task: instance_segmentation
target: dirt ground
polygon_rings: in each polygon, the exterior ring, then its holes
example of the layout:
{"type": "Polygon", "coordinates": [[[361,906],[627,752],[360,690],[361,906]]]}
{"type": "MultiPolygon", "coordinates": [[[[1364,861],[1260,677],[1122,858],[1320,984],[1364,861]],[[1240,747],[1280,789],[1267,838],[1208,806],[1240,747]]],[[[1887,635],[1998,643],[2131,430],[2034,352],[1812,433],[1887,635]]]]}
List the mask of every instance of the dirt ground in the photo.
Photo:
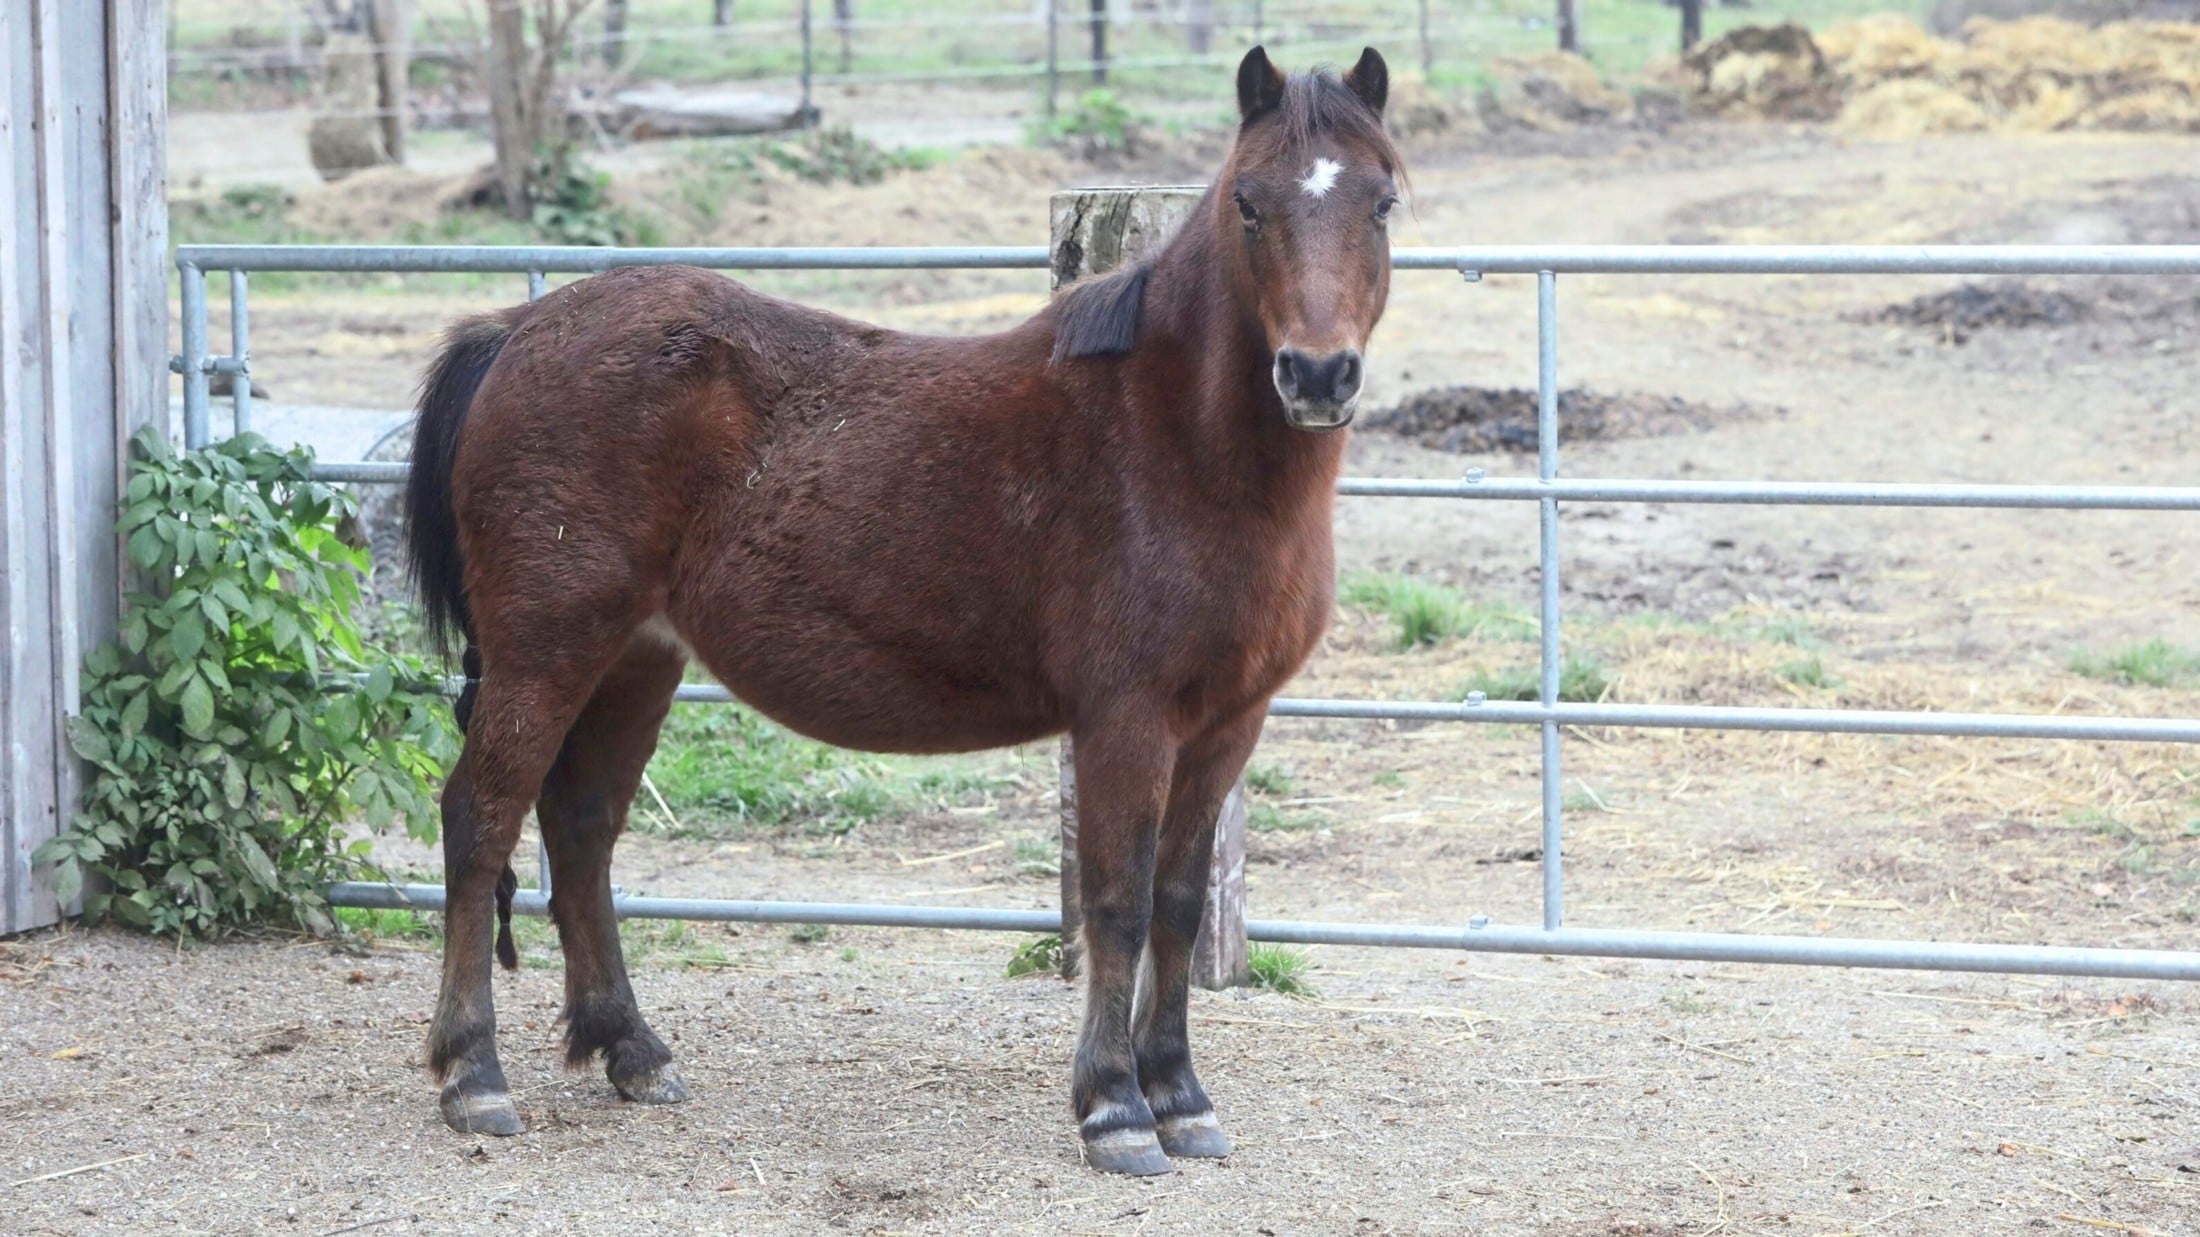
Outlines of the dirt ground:
{"type": "MultiPolygon", "coordinates": [[[[805,944],[783,929],[698,927],[645,951],[634,980],[653,1022],[684,1059],[697,1099],[672,1111],[620,1105],[600,1077],[557,1070],[555,954],[534,934],[525,970],[499,980],[506,1060],[533,1132],[485,1146],[444,1133],[417,1063],[436,972],[425,945],[261,942],[180,949],[105,930],[41,934],[0,945],[0,1184],[21,1232],[352,1231],[1453,1232],[1546,1234],[2200,1232],[2200,1000],[2180,985],[1317,949],[1316,998],[1202,993],[1194,1048],[1240,1153],[1149,1182],[1099,1179],[1080,1168],[1065,1095],[1076,995],[1056,980],[1002,978],[1012,941],[998,936],[839,929],[805,944]]],[[[2155,746],[1595,730],[1567,737],[1569,922],[1585,925],[2200,948],[2200,772],[2187,749],[2155,746]]],[[[2200,289],[2159,280],[2029,280],[2057,312],[1944,315],[1898,307],[1977,304],[1960,279],[1565,278],[1560,283],[1563,382],[1749,416],[1663,419],[1564,447],[1567,476],[2190,483],[2200,416],[2200,289]]],[[[1831,511],[1578,505],[1562,513],[1569,647],[1602,662],[1613,700],[2193,715],[2196,692],[2081,677],[2069,657],[2156,637],[2200,646],[2189,521],[2171,515],[1831,511]]],[[[1424,152],[1401,242],[2190,241],[2200,238],[2194,143],[2169,137],[1968,135],[1869,145],[1802,128],[1688,127],[1660,137],[1559,135],[1538,147],[1424,152]]],[[[1256,761],[1289,777],[1249,845],[1255,916],[1435,923],[1535,921],[1536,745],[1527,730],[1279,720],[1256,761]]],[[[1031,749],[995,757],[996,793],[827,840],[793,829],[720,844],[637,836],[620,852],[619,879],[630,892],[1045,907],[1054,883],[1015,864],[1011,844],[1051,829],[1051,758],[1031,749]]],[[[255,368],[283,399],[400,408],[441,318],[495,290],[428,295],[414,287],[255,295],[255,368]]],[[[1533,281],[1402,274],[1370,357],[1374,405],[1447,384],[1533,386],[1533,281]]],[[[1531,509],[1382,499],[1339,502],[1341,566],[1415,572],[1523,605],[1535,586],[1531,509]]],[[[1394,654],[1379,619],[1346,613],[1291,694],[1453,699],[1473,675],[1530,663],[1532,644],[1489,638],[1394,654]]],[[[1050,172],[993,162],[933,168],[892,189],[835,191],[819,242],[869,203],[959,200],[920,241],[1037,242],[1050,172]],[[1024,188],[974,208],[961,176],[1024,188]]],[[[1043,296],[1037,275],[786,278],[781,289],[905,327],[964,332],[1009,322],[1043,296]]],[[[1349,466],[1361,475],[1525,474],[1532,456],[1452,453],[1363,432],[1349,466]]]]}

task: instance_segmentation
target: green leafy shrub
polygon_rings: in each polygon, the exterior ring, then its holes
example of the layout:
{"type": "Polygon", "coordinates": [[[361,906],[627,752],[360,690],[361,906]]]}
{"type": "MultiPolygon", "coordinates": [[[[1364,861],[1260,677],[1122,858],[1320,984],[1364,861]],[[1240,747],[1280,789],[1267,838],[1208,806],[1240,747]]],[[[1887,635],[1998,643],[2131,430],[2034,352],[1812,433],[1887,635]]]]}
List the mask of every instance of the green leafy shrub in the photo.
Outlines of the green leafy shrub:
{"type": "Polygon", "coordinates": [[[1134,151],[1150,121],[1110,90],[1097,88],[1083,93],[1049,123],[1044,123],[1032,133],[1039,143],[1064,146],[1086,158],[1110,154],[1126,154],[1134,151]]]}
{"type": "Polygon", "coordinates": [[[608,191],[610,175],[589,169],[577,159],[544,157],[538,171],[531,220],[547,241],[557,244],[605,247],[627,245],[652,245],[662,240],[658,229],[653,222],[612,204],[608,191]]]}
{"type": "Polygon", "coordinates": [[[118,639],[86,657],[81,714],[69,720],[72,745],[93,771],[69,830],[40,848],[36,860],[53,866],[56,892],[68,902],[96,875],[105,883],[85,898],[86,913],[115,917],[163,934],[206,934],[251,921],[287,918],[316,931],[332,930],[322,886],[362,871],[367,843],[345,835],[350,820],[386,829],[401,817],[414,837],[433,838],[439,822],[432,788],[454,747],[446,704],[421,661],[392,656],[361,641],[354,616],[367,556],[340,539],[336,525],[355,511],[349,495],[310,479],[310,451],[277,452],[254,434],[178,455],[149,427],[133,439],[133,462],[119,525],[129,559],[152,588],[127,597],[118,639]],[[329,676],[351,676],[357,689],[328,693],[329,676]]]}
{"type": "Polygon", "coordinates": [[[1008,978],[1017,978],[1034,974],[1057,974],[1061,972],[1064,960],[1064,949],[1061,937],[1057,934],[1047,934],[1028,940],[1015,949],[1005,971],[1008,978]]]}
{"type": "Polygon", "coordinates": [[[1307,954],[1287,946],[1255,944],[1248,949],[1249,986],[1303,999],[1311,999],[1319,995],[1311,982],[1311,975],[1317,966],[1307,954]]]}

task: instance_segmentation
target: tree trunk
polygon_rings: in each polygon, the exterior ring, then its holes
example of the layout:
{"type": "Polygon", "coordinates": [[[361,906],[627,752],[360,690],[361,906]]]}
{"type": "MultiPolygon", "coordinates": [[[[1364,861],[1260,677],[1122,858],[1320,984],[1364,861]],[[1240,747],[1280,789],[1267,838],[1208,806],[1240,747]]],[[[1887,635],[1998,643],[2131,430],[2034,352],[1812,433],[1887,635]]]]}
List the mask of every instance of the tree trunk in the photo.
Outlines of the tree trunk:
{"type": "Polygon", "coordinates": [[[1105,85],[1107,78],[1107,46],[1108,0],[1090,0],[1090,19],[1092,80],[1095,85],[1105,85]]]}
{"type": "Polygon", "coordinates": [[[1186,0],[1186,33],[1188,49],[1192,55],[1205,55],[1210,51],[1213,31],[1214,15],[1213,0],[1186,0]]]}
{"type": "Polygon", "coordinates": [[[734,15],[734,0],[713,0],[713,26],[724,27],[732,23],[734,15]]]}
{"type": "Polygon", "coordinates": [[[526,22],[520,0],[488,0],[489,76],[492,124],[498,182],[507,216],[516,220],[528,219],[531,209],[531,182],[535,143],[526,112],[527,75],[526,22]]]}
{"type": "Polygon", "coordinates": [[[1694,48],[1702,39],[1702,0],[1679,0],[1681,21],[1680,48],[1683,55],[1694,48]]]}
{"type": "Polygon", "coordinates": [[[372,0],[371,31],[376,47],[378,74],[378,104],[386,151],[391,162],[401,164],[405,161],[406,126],[408,105],[410,0],[372,0]]]}
{"type": "Polygon", "coordinates": [[[625,35],[629,5],[628,0],[604,0],[603,37],[601,47],[601,58],[604,64],[615,67],[625,59],[625,35]]]}
{"type": "Polygon", "coordinates": [[[1557,17],[1559,50],[1578,54],[1579,48],[1575,0],[1557,0],[1557,17]]]}
{"type": "Polygon", "coordinates": [[[1429,0],[1419,0],[1418,11],[1418,38],[1423,79],[1425,83],[1433,70],[1433,49],[1430,28],[1430,7],[1429,0]]]}
{"type": "Polygon", "coordinates": [[[839,44],[839,72],[844,75],[850,73],[852,53],[853,0],[834,0],[834,21],[839,44]]]}

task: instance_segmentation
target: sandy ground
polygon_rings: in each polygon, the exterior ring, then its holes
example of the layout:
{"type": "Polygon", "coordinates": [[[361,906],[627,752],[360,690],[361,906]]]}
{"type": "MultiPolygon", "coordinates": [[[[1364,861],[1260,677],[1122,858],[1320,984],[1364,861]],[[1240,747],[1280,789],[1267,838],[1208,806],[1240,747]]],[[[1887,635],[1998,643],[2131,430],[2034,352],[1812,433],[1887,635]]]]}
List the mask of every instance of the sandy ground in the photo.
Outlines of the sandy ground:
{"type": "MultiPolygon", "coordinates": [[[[1203,994],[1195,1050],[1241,1153],[1152,1182],[1102,1181],[1079,1168],[1065,1097],[1075,994],[1055,981],[1002,979],[1006,938],[843,929],[805,945],[781,929],[699,929],[643,947],[635,984],[699,1092],[677,1111],[623,1107],[600,1079],[555,1069],[556,955],[533,935],[526,970],[499,980],[506,1059],[534,1132],[484,1147],[443,1133],[416,1064],[436,971],[424,945],[231,944],[182,950],[106,931],[35,935],[0,952],[0,1183],[122,1161],[6,1189],[24,1231],[612,1231],[1478,1232],[1535,1234],[2200,1232],[2200,1004],[2180,985],[1316,950],[1318,999],[1203,994]]],[[[2195,948],[2200,876],[2192,754],[2178,747],[1603,731],[1568,736],[1569,910],[1576,924],[2195,948]]],[[[1577,506],[1564,513],[1569,646],[1605,663],[1614,700],[2193,715],[2194,691],[2112,685],[2071,672],[2069,654],[2157,636],[2200,645],[2188,523],[2177,517],[1577,506]],[[1823,661],[1823,686],[1780,677],[1804,652],[1823,661]],[[1751,632],[1776,622],[1807,629],[1807,649],[1751,632]]],[[[2200,290],[2159,281],[2032,281],[2089,307],[2071,324],[1952,332],[1868,319],[1959,280],[1608,277],[1561,281],[1565,382],[1756,410],[1704,432],[1567,444],[1570,476],[2190,483],[2200,290]]],[[[2189,140],[1976,136],[1849,146],[1805,130],[1687,129],[1665,136],[1571,136],[1528,149],[1429,152],[1403,241],[2190,241],[2200,230],[2189,140]]],[[[1257,757],[1294,783],[1266,800],[1291,828],[1253,834],[1248,886],[1254,915],[1438,923],[1534,920],[1535,744],[1522,730],[1279,721],[1257,757]]],[[[717,842],[635,837],[618,873],[630,891],[1047,906],[1052,879],[1016,870],[1008,846],[1051,829],[1047,753],[992,757],[996,791],[831,841],[798,828],[717,842]]],[[[494,289],[428,294],[411,288],[255,295],[257,369],[282,400],[398,407],[441,319],[494,289]]],[[[1373,401],[1444,383],[1533,384],[1533,284],[1408,275],[1371,351],[1373,401]]],[[[1364,499],[1339,504],[1342,564],[1414,571],[1523,603],[1534,587],[1532,511],[1364,499]]],[[[900,218],[931,241],[1036,241],[1044,232],[1045,168],[996,162],[940,167],[806,215],[821,241],[900,218]],[[954,198],[972,176],[996,190],[1032,183],[983,207],[954,198]]],[[[1292,693],[1432,698],[1534,655],[1525,643],[1486,639],[1395,655],[1375,619],[1345,615],[1292,693]]],[[[781,290],[921,330],[984,330],[1036,304],[1035,276],[787,280],[781,290]]],[[[1362,434],[1350,463],[1357,474],[1521,474],[1532,459],[1449,455],[1362,434]]]]}

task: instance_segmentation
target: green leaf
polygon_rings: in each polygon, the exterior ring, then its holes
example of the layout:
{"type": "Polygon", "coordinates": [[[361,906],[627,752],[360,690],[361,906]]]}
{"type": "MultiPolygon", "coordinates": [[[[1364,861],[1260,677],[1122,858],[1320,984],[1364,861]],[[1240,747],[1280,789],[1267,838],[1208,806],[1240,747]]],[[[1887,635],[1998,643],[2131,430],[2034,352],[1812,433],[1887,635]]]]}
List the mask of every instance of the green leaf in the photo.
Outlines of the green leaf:
{"type": "Polygon", "coordinates": [[[260,739],[263,746],[271,749],[279,746],[290,731],[291,713],[286,709],[278,709],[270,714],[262,730],[260,739]]]}
{"type": "Polygon", "coordinates": [[[298,642],[300,631],[299,626],[295,618],[287,612],[279,610],[274,615],[270,624],[272,633],[273,645],[277,651],[285,651],[298,642]]]}
{"type": "Polygon", "coordinates": [[[193,675],[183,690],[180,701],[183,716],[182,723],[185,732],[193,737],[205,737],[211,726],[214,714],[214,703],[211,690],[204,678],[193,675]]]}
{"type": "Polygon", "coordinates": [[[200,650],[205,646],[206,630],[204,623],[198,614],[192,613],[179,618],[169,634],[170,649],[180,661],[190,661],[196,658],[200,650]]]}
{"type": "Polygon", "coordinates": [[[124,707],[118,720],[119,731],[124,740],[134,739],[144,728],[148,719],[151,700],[150,692],[140,691],[133,695],[124,707]]]}
{"type": "Polygon", "coordinates": [[[148,525],[140,528],[128,538],[127,553],[132,564],[141,570],[151,571],[161,559],[165,548],[153,525],[148,525]]]}
{"type": "Polygon", "coordinates": [[[350,739],[358,730],[359,714],[357,701],[349,695],[337,695],[331,699],[323,714],[324,727],[328,735],[339,742],[350,739]]]}
{"type": "Polygon", "coordinates": [[[364,690],[369,700],[378,705],[388,699],[394,687],[394,681],[391,669],[385,664],[376,666],[368,672],[365,681],[364,690]]]}
{"type": "Polygon", "coordinates": [[[65,907],[74,904],[82,890],[83,874],[81,866],[73,861],[55,865],[53,877],[53,892],[58,902],[65,907]]]}

